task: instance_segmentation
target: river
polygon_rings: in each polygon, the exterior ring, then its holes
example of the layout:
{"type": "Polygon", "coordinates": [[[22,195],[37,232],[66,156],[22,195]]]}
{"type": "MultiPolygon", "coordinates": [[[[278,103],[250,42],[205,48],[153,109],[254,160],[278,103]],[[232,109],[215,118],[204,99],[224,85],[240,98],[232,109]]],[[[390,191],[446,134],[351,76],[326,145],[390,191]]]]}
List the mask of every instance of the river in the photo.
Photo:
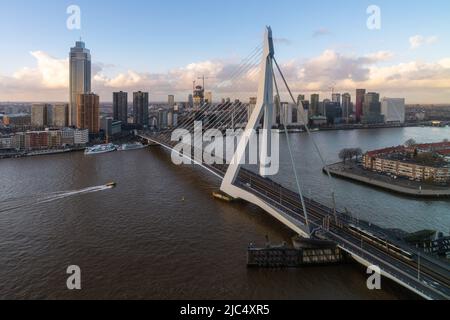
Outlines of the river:
{"type": "MultiPolygon", "coordinates": [[[[220,182],[198,168],[174,166],[170,160],[170,154],[158,147],[145,150],[112,153],[89,157],[75,153],[0,161],[0,299],[128,299],[394,299],[415,298],[412,294],[392,282],[384,280],[382,291],[369,291],[366,286],[367,276],[364,269],[356,264],[283,270],[255,270],[246,268],[246,248],[251,241],[262,245],[267,234],[273,242],[289,241],[293,233],[253,205],[239,203],[229,204],[214,200],[210,193],[218,188],[220,182]],[[66,287],[68,265],[79,265],[82,271],[82,291],[69,291],[66,287]],[[119,183],[115,189],[103,188],[104,184],[111,181],[119,183]]],[[[338,206],[382,226],[414,231],[430,228],[448,233],[450,228],[450,201],[414,200],[343,180],[334,180],[338,206]]],[[[450,136],[450,128],[401,128],[388,129],[318,132],[313,134],[328,163],[338,162],[337,152],[343,147],[360,147],[365,150],[400,144],[410,138],[423,142],[440,141],[450,136]]],[[[295,160],[305,193],[322,202],[330,203],[330,183],[321,170],[322,166],[307,134],[292,134],[290,139],[295,151],[295,160]]],[[[282,172],[274,178],[296,189],[287,152],[282,152],[282,172]]]]}

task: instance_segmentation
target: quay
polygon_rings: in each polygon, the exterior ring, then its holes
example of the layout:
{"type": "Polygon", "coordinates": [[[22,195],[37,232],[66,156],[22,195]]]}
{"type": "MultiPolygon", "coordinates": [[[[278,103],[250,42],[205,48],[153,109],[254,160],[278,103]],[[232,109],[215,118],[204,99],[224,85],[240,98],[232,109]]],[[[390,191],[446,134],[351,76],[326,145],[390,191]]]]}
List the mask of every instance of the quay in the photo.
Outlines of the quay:
{"type": "Polygon", "coordinates": [[[323,170],[324,172],[329,171],[332,176],[340,178],[354,181],[378,188],[404,195],[423,198],[445,198],[450,197],[450,187],[446,187],[427,184],[414,181],[410,181],[406,179],[398,179],[394,180],[387,176],[366,170],[353,163],[348,162],[345,164],[341,162],[326,166],[323,170]]]}

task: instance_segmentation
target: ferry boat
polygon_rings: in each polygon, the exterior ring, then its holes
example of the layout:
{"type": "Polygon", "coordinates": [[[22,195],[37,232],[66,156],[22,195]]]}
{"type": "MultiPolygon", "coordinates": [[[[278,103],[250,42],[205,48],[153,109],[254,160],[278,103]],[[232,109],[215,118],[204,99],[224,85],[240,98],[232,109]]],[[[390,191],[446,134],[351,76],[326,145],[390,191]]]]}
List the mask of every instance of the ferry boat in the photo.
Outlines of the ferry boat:
{"type": "Polygon", "coordinates": [[[145,146],[141,143],[132,143],[130,144],[122,144],[118,149],[118,151],[124,151],[137,150],[145,148],[145,146]]]}
{"type": "Polygon", "coordinates": [[[85,151],[85,155],[93,155],[106,153],[115,151],[117,150],[117,146],[113,144],[106,144],[102,145],[96,145],[90,148],[87,148],[85,151]]]}

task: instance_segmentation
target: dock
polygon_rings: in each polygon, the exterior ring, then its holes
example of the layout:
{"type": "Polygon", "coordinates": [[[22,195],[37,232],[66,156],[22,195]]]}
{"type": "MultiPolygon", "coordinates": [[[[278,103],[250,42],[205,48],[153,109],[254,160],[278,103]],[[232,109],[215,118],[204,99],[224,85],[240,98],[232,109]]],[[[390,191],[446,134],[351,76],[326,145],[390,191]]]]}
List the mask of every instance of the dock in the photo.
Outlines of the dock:
{"type": "Polygon", "coordinates": [[[317,245],[314,245],[314,240],[308,240],[305,245],[293,247],[289,246],[285,243],[279,246],[275,246],[268,244],[263,248],[258,248],[251,244],[248,249],[247,258],[247,266],[250,268],[297,268],[306,266],[329,265],[337,264],[342,262],[345,260],[345,256],[341,249],[334,244],[326,244],[322,241],[318,240],[317,245]]]}

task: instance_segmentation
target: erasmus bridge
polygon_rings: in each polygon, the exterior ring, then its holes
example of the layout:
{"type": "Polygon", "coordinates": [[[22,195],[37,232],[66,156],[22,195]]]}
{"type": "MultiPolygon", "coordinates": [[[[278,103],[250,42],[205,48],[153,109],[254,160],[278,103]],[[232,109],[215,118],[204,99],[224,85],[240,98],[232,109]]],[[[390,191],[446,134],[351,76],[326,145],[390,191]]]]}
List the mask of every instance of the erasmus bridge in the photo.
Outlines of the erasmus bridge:
{"type": "MultiPolygon", "coordinates": [[[[284,129],[297,190],[292,190],[272,180],[269,174],[273,137],[272,130],[275,103],[274,94],[280,97],[280,87],[285,88],[293,104],[297,106],[308,134],[325,168],[326,164],[305,119],[301,102],[296,101],[285,77],[276,59],[271,27],[267,27],[263,44],[250,54],[230,77],[227,84],[243,75],[254,74],[259,70],[259,84],[256,104],[252,109],[238,101],[214,105],[206,103],[200,108],[188,110],[174,128],[157,132],[139,132],[139,136],[151,144],[160,146],[189,160],[220,180],[222,192],[232,198],[245,200],[259,207],[303,238],[314,239],[317,235],[335,243],[342,250],[366,267],[378,267],[383,276],[392,280],[422,297],[431,300],[448,300],[450,296],[450,267],[447,262],[425,253],[401,240],[391,231],[353,217],[349,213],[340,212],[336,207],[334,191],[330,190],[334,206],[329,207],[303,195],[300,175],[296,170],[286,125],[284,129]],[[203,143],[189,147],[194,151],[192,155],[180,154],[178,147],[181,141],[172,138],[175,131],[180,130],[191,135],[199,134],[194,129],[199,122],[203,123],[200,134],[214,128],[221,132],[238,127],[244,129],[238,139],[231,161],[217,161],[213,164],[206,163],[203,159],[205,151],[203,143]],[[251,134],[259,129],[259,153],[257,170],[253,170],[244,165],[249,146],[252,142],[251,134]],[[261,56],[261,64],[256,63],[261,56]]],[[[327,172],[330,181],[332,176],[327,172]]]]}

